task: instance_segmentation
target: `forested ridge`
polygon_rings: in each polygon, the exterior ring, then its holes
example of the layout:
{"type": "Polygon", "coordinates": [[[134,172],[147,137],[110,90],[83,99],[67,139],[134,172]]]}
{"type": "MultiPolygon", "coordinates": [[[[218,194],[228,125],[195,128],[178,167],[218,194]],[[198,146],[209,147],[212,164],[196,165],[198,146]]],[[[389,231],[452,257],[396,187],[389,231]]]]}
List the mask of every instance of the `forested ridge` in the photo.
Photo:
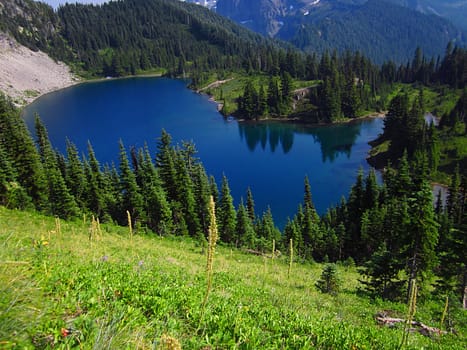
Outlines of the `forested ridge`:
{"type": "MultiPolygon", "coordinates": [[[[436,15],[419,12],[420,6],[415,2],[410,2],[375,0],[326,0],[316,1],[282,0],[273,1],[263,0],[218,0],[217,11],[221,14],[233,19],[237,22],[260,33],[289,42],[308,53],[322,53],[327,50],[336,50],[342,54],[347,50],[358,51],[379,65],[389,59],[400,64],[410,58],[414,47],[419,46],[430,56],[441,55],[448,42],[455,41],[458,46],[465,45],[466,39],[465,34],[447,19],[436,15]]],[[[455,11],[453,4],[443,4],[452,12],[456,12],[456,18],[461,16],[462,11],[455,11]]]]}
{"type": "Polygon", "coordinates": [[[358,50],[362,52],[373,61],[381,64],[390,58],[399,63],[408,60],[415,45],[420,47],[430,56],[436,56],[442,53],[448,42],[452,40],[457,40],[459,45],[465,45],[465,35],[448,21],[440,17],[424,15],[409,9],[393,5],[384,1],[370,0],[361,6],[353,7],[347,10],[339,12],[335,15],[331,12],[326,14],[323,19],[315,21],[308,20],[307,17],[298,17],[296,22],[289,23],[289,28],[283,28],[284,34],[278,36],[282,39],[289,41],[298,47],[307,51],[322,51],[331,49],[337,49],[342,52],[346,50],[358,50]]]}
{"type": "Polygon", "coordinates": [[[223,71],[239,70],[250,65],[259,70],[263,69],[261,62],[266,62],[266,55],[277,54],[280,45],[252,32],[198,5],[168,0],[133,1],[135,0],[112,2],[101,5],[67,4],[59,7],[55,13],[50,6],[30,0],[2,0],[0,8],[0,30],[9,32],[22,44],[35,50],[42,50],[50,55],[71,65],[81,74],[93,76],[116,76],[136,74],[144,71],[159,70],[176,75],[203,73],[214,70],[223,71]]]}

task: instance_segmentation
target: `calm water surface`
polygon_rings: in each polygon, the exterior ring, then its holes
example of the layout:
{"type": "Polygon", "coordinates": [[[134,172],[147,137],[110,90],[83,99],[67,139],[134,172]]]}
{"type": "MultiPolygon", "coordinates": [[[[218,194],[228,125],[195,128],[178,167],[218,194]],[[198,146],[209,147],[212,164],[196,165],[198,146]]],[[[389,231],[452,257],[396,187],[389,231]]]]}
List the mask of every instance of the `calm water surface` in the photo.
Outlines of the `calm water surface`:
{"type": "Polygon", "coordinates": [[[206,97],[187,89],[185,81],[160,78],[132,78],[83,84],[43,96],[25,109],[24,114],[25,121],[33,133],[34,114],[38,113],[47,127],[52,144],[65,154],[65,139],[70,139],[82,152],[86,152],[88,139],[92,144],[100,164],[113,162],[118,163],[118,143],[121,138],[128,150],[130,146],[142,147],[146,141],[154,155],[157,140],[163,128],[172,135],[174,143],[191,140],[195,143],[198,153],[209,174],[214,175],[219,184],[223,174],[227,175],[234,200],[238,203],[241,197],[245,198],[248,186],[252,189],[258,214],[271,207],[277,225],[283,227],[288,217],[292,217],[303,197],[303,182],[305,175],[309,176],[314,202],[319,212],[323,213],[326,208],[339,202],[342,196],[347,196],[360,167],[369,169],[365,159],[369,149],[368,142],[376,137],[382,130],[382,119],[374,119],[352,124],[327,127],[308,127],[277,123],[261,124],[244,124],[226,120],[217,112],[216,105],[206,97]]]}

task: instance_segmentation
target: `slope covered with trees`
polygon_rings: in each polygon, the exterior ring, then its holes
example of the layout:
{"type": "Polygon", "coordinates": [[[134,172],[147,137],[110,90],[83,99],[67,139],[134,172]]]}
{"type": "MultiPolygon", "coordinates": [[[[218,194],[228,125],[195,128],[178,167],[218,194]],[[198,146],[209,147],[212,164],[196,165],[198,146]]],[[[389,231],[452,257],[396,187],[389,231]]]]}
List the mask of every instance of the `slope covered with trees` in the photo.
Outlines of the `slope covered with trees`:
{"type": "Polygon", "coordinates": [[[217,7],[219,13],[261,33],[270,35],[289,42],[307,52],[323,53],[324,51],[337,49],[342,54],[345,50],[358,51],[379,65],[388,60],[400,63],[410,59],[415,46],[420,46],[429,57],[441,55],[449,41],[455,41],[460,46],[465,45],[466,38],[463,32],[446,19],[433,15],[423,14],[412,9],[384,1],[374,0],[332,0],[310,1],[290,0],[272,1],[264,0],[248,1],[220,0],[217,7]]]}
{"type": "Polygon", "coordinates": [[[59,8],[58,13],[61,25],[61,33],[76,55],[78,61],[85,70],[100,75],[110,75],[114,76],[134,74],[138,71],[154,68],[164,68],[178,75],[193,72],[205,72],[211,70],[237,70],[250,63],[258,70],[268,51],[273,50],[271,42],[200,6],[174,1],[163,0],[139,1],[128,0],[120,2],[113,2],[100,6],[78,5],[66,5],[59,8]]]}

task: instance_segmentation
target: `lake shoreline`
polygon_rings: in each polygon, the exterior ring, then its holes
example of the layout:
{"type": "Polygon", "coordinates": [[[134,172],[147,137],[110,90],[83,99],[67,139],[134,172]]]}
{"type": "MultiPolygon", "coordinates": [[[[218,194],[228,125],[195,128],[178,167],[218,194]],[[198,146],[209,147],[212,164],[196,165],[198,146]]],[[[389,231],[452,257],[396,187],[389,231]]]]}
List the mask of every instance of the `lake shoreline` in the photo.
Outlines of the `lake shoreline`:
{"type": "Polygon", "coordinates": [[[289,124],[302,125],[308,127],[321,127],[339,125],[343,125],[357,123],[365,120],[378,119],[380,118],[383,119],[385,118],[385,112],[374,112],[366,115],[355,118],[350,118],[329,123],[314,123],[305,121],[298,118],[282,118],[276,117],[254,120],[248,120],[240,118],[235,118],[239,123],[250,124],[257,124],[280,123],[289,124]]]}

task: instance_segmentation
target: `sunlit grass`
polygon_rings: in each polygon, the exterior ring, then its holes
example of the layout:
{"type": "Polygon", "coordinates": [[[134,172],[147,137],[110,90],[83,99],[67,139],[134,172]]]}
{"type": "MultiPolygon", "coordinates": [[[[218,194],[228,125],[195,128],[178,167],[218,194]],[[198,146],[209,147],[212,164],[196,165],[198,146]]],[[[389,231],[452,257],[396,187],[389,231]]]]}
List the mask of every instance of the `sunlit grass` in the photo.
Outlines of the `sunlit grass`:
{"type": "MultiPolygon", "coordinates": [[[[406,305],[372,300],[357,295],[358,275],[354,267],[337,266],[343,289],[337,296],[322,294],[314,287],[322,272],[322,265],[295,261],[288,279],[289,262],[287,253],[276,259],[255,256],[221,245],[216,248],[212,286],[201,328],[202,304],[206,288],[206,247],[190,239],[136,234],[129,240],[128,228],[101,224],[102,237],[89,240],[90,221],[60,222],[60,233],[55,219],[32,213],[9,211],[0,206],[0,348],[76,348],[144,349],[161,348],[167,339],[187,349],[374,349],[392,349],[399,344],[402,334],[400,329],[379,328],[374,321],[374,315],[380,310],[389,310],[402,317],[406,314],[406,305]]],[[[447,336],[440,340],[427,338],[417,334],[409,336],[408,349],[430,348],[461,349],[465,327],[458,324],[460,336],[447,336]]],[[[436,314],[420,306],[418,312],[427,324],[436,319],[436,314]]],[[[444,301],[439,306],[439,313],[443,311],[444,301]]]]}

